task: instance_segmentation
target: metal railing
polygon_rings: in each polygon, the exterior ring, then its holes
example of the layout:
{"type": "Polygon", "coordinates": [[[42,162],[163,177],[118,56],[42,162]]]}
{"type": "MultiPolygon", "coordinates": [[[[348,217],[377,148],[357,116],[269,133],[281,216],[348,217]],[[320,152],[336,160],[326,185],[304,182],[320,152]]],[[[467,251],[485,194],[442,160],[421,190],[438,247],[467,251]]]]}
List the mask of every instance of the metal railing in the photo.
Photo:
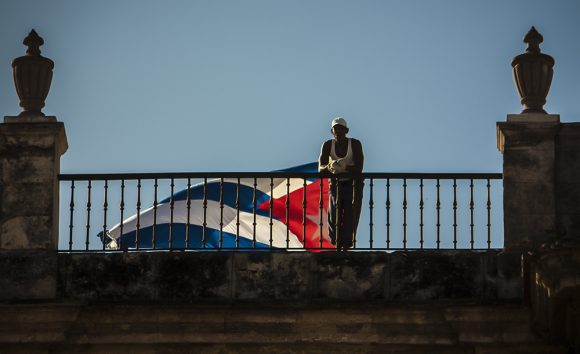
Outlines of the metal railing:
{"type": "MultiPolygon", "coordinates": [[[[297,250],[319,251],[336,249],[335,240],[328,230],[329,190],[335,177],[313,173],[284,172],[256,173],[215,172],[209,173],[69,174],[59,174],[61,211],[59,250],[65,252],[141,251],[162,250],[244,250],[248,251],[297,250]]],[[[474,250],[503,248],[501,173],[363,173],[357,176],[364,181],[362,211],[351,249],[356,251],[373,250],[463,249],[474,250]]]]}

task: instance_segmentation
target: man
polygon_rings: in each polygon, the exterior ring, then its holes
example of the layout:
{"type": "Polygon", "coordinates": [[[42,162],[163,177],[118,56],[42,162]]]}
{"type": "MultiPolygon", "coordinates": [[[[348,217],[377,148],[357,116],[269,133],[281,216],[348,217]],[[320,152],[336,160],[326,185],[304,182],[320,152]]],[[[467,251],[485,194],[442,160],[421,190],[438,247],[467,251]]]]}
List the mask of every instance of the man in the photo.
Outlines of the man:
{"type": "Polygon", "coordinates": [[[345,136],[349,131],[346,120],[341,117],[337,117],[332,120],[331,127],[331,132],[334,138],[327,141],[322,145],[318,168],[320,172],[326,171],[339,176],[331,178],[330,190],[329,225],[329,233],[332,243],[336,245],[337,250],[346,250],[353,246],[361,210],[363,188],[364,184],[362,178],[355,175],[362,173],[364,160],[362,145],[360,141],[345,136]]]}

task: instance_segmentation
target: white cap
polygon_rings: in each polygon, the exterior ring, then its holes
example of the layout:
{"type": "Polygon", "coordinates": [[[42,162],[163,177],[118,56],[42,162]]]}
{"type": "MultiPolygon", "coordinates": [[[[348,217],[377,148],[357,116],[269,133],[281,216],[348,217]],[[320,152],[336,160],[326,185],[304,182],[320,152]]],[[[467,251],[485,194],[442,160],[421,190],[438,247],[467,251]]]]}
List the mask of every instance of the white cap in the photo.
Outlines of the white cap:
{"type": "Polygon", "coordinates": [[[332,128],[336,125],[341,125],[345,127],[346,128],[348,128],[347,123],[345,119],[341,117],[337,117],[332,120],[331,128],[332,128]]]}

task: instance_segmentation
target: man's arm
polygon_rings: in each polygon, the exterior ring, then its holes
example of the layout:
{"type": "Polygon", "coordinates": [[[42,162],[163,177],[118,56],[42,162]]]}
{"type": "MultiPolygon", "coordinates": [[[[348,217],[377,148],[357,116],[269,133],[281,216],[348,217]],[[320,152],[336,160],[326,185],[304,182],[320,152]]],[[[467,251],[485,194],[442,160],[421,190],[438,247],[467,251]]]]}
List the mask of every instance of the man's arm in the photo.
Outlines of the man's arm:
{"type": "Polygon", "coordinates": [[[318,171],[321,172],[329,172],[329,158],[331,145],[331,141],[329,140],[322,145],[318,163],[318,171]]]}
{"type": "Polygon", "coordinates": [[[361,142],[355,139],[351,139],[351,146],[353,150],[353,156],[354,164],[355,165],[347,166],[347,172],[361,173],[363,169],[364,161],[364,156],[361,142]]]}

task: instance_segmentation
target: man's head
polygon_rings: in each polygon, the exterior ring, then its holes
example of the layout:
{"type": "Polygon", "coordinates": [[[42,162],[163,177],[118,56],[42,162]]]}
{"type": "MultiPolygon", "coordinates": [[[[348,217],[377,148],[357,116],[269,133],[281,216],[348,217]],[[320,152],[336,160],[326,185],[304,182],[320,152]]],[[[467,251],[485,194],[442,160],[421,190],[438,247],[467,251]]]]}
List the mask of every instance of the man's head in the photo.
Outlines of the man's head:
{"type": "Polygon", "coordinates": [[[331,132],[333,136],[337,139],[344,138],[348,132],[349,131],[346,120],[341,117],[337,117],[332,120],[331,127],[331,132]]]}

